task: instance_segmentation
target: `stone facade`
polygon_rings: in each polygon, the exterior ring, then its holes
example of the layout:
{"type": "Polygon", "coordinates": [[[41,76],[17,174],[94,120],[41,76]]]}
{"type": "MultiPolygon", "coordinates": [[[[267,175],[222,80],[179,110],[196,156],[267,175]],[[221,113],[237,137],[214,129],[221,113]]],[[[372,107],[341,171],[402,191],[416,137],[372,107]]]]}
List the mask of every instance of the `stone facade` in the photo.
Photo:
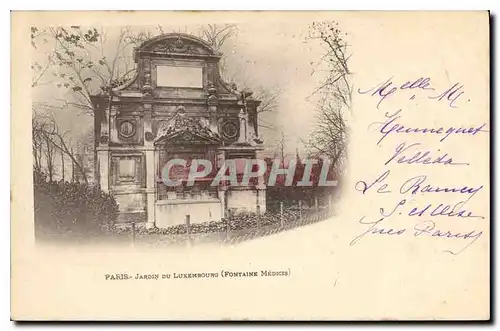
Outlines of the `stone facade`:
{"type": "Polygon", "coordinates": [[[209,179],[197,181],[193,187],[186,186],[184,181],[179,187],[167,187],[161,180],[162,167],[172,158],[181,158],[188,161],[199,158],[212,160],[214,176],[224,159],[255,159],[257,151],[262,150],[262,141],[258,138],[257,109],[260,101],[252,99],[251,92],[236,90],[221,80],[218,62],[222,56],[202,40],[190,35],[174,33],[156,37],[143,43],[134,53],[137,69],[135,76],[125,85],[114,88],[104,88],[100,94],[92,97],[95,110],[95,127],[98,146],[98,169],[101,189],[114,195],[119,205],[121,221],[146,221],[148,226],[166,227],[184,222],[185,217],[189,214],[192,223],[221,219],[229,208],[256,212],[258,205],[261,212],[265,212],[265,186],[254,182],[244,187],[220,186],[211,188],[209,179]]]}

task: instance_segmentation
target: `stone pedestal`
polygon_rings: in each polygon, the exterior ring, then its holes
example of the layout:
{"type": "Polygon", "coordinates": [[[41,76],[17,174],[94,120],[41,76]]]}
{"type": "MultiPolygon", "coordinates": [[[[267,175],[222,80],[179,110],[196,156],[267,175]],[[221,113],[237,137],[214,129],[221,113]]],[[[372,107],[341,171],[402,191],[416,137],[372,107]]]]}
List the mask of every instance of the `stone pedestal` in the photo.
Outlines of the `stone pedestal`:
{"type": "Polygon", "coordinates": [[[227,208],[235,210],[237,212],[248,212],[255,213],[257,210],[257,191],[250,188],[246,189],[236,188],[228,190],[227,197],[227,208]]]}
{"type": "Polygon", "coordinates": [[[192,224],[202,223],[211,220],[217,221],[221,219],[221,202],[217,199],[209,199],[205,200],[160,200],[156,202],[156,226],[159,228],[166,228],[181,224],[185,224],[186,215],[189,215],[191,223],[192,224]]]}
{"type": "Polygon", "coordinates": [[[218,193],[218,197],[220,202],[221,212],[222,217],[226,217],[226,188],[224,187],[219,187],[218,193]]]}

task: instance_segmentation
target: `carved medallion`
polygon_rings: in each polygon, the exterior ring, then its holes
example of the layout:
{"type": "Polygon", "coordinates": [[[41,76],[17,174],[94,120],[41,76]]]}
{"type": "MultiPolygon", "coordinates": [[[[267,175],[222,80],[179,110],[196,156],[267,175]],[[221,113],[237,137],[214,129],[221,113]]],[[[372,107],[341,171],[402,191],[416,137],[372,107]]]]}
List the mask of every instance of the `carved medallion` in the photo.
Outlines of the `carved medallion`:
{"type": "Polygon", "coordinates": [[[237,121],[235,120],[226,120],[221,123],[221,132],[224,138],[231,140],[237,138],[239,133],[239,126],[237,121]]]}
{"type": "Polygon", "coordinates": [[[148,132],[145,133],[145,137],[146,141],[153,141],[155,137],[153,133],[148,131],[148,132]]]}
{"type": "Polygon", "coordinates": [[[135,123],[131,122],[133,121],[125,120],[120,123],[119,130],[120,135],[125,138],[128,138],[133,137],[136,131],[135,123]]]}

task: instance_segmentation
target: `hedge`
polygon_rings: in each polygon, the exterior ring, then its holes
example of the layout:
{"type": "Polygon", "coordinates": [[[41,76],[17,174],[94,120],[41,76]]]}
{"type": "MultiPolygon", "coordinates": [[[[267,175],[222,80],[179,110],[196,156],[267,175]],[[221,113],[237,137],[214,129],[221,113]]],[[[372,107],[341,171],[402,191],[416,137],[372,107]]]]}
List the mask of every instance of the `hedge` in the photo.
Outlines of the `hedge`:
{"type": "Polygon", "coordinates": [[[94,186],[88,184],[76,182],[47,182],[45,174],[34,172],[34,195],[35,227],[38,234],[61,235],[68,235],[72,234],[85,235],[100,233],[106,226],[110,226],[114,224],[118,215],[118,205],[113,197],[94,186]]]}

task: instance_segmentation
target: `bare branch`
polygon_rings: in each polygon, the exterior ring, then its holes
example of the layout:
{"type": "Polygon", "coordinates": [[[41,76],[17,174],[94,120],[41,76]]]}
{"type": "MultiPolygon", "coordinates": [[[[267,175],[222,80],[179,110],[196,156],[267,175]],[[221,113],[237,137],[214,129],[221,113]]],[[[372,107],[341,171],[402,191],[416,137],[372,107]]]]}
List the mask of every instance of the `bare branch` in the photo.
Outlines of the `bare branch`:
{"type": "MultiPolygon", "coordinates": [[[[326,53],[320,60],[327,68],[328,75],[324,82],[316,89],[314,90],[312,95],[317,94],[321,95],[317,107],[317,124],[306,144],[311,154],[315,156],[323,155],[328,157],[332,163],[337,173],[343,171],[346,160],[348,129],[344,117],[344,109],[351,109],[352,95],[352,86],[350,77],[351,73],[348,67],[348,62],[351,56],[346,54],[348,45],[341,37],[342,33],[338,28],[338,23],[332,22],[314,22],[311,27],[308,39],[318,41],[325,46],[326,53]]],[[[314,67],[313,72],[317,72],[319,64],[314,67]]]]}

